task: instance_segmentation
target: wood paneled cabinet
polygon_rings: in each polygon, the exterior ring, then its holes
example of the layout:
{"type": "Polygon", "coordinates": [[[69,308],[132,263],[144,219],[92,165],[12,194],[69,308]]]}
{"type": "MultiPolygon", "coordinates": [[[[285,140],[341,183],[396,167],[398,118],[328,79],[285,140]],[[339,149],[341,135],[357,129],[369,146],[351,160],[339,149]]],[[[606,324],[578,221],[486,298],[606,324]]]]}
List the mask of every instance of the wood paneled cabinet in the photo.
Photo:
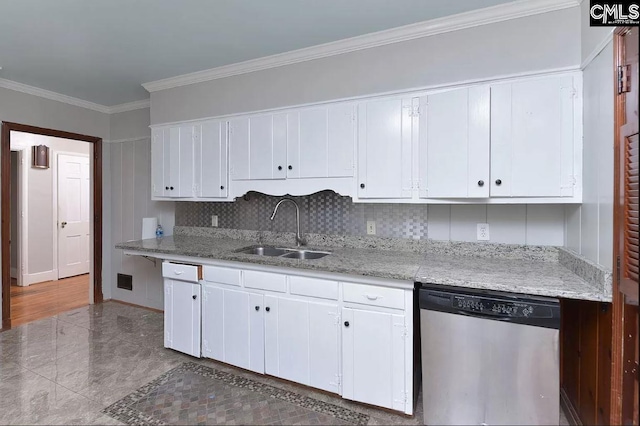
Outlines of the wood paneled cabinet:
{"type": "Polygon", "coordinates": [[[355,121],[355,107],[351,104],[335,104],[310,108],[301,108],[279,113],[250,116],[231,120],[229,126],[231,157],[231,180],[261,180],[348,177],[354,175],[355,121]]]}
{"type": "Polygon", "coordinates": [[[579,173],[580,151],[575,149],[578,142],[580,121],[575,118],[580,106],[576,104],[579,83],[574,75],[540,77],[519,81],[457,89],[428,95],[424,123],[426,130],[420,134],[420,174],[419,185],[421,198],[442,198],[573,197],[579,173]]]}
{"type": "Polygon", "coordinates": [[[196,357],[200,357],[201,335],[201,317],[200,284],[165,278],[164,283],[164,346],[196,357]]]}
{"type": "Polygon", "coordinates": [[[152,172],[152,198],[227,198],[227,187],[228,171],[226,122],[215,120],[202,123],[153,129],[152,134],[151,156],[152,160],[151,168],[152,172]]]}
{"type": "Polygon", "coordinates": [[[358,163],[357,190],[358,198],[367,199],[373,198],[386,199],[396,199],[411,198],[413,194],[412,173],[413,175],[412,155],[414,139],[418,133],[419,98],[399,97],[362,102],[358,106],[358,163]]]}

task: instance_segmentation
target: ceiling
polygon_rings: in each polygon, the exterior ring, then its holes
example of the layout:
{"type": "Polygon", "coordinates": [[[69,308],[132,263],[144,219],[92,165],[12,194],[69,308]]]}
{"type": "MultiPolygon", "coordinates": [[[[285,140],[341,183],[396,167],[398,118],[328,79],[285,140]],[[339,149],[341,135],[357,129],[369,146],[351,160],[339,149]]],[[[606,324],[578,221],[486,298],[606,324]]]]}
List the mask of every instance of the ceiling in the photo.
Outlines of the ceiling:
{"type": "Polygon", "coordinates": [[[503,3],[510,0],[186,0],[0,0],[0,78],[10,80],[107,106],[122,104],[148,98],[148,94],[141,84],[152,81],[271,55],[503,3]]]}

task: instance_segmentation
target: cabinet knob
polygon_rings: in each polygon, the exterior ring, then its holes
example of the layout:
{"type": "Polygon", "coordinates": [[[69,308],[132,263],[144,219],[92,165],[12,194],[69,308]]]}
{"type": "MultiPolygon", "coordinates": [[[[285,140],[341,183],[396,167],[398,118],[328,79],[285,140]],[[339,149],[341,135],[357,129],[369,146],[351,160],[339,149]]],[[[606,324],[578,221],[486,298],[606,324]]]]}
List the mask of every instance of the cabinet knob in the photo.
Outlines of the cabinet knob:
{"type": "Polygon", "coordinates": [[[502,184],[502,183],[501,179],[497,179],[495,182],[498,186],[502,184]]]}
{"type": "Polygon", "coordinates": [[[292,170],[292,166],[290,164],[288,167],[288,170],[292,170]]]}
{"type": "Polygon", "coordinates": [[[266,307],[265,309],[268,313],[270,311],[270,307],[266,307]]]}
{"type": "Polygon", "coordinates": [[[197,299],[197,295],[193,295],[192,297],[195,301],[197,299]]]}
{"type": "Polygon", "coordinates": [[[278,166],[278,170],[282,170],[282,166],[278,166]]]}
{"type": "Polygon", "coordinates": [[[174,187],[172,186],[171,185],[170,190],[174,190],[174,187]]]}
{"type": "Polygon", "coordinates": [[[167,186],[166,185],[165,190],[169,190],[169,187],[167,186]]]}
{"type": "Polygon", "coordinates": [[[224,190],[224,186],[220,186],[220,189],[223,190],[224,190]]]}
{"type": "Polygon", "coordinates": [[[479,180],[478,182],[478,186],[482,187],[483,185],[484,187],[484,182],[483,180],[479,180]]]}
{"type": "Polygon", "coordinates": [[[365,184],[363,183],[361,183],[360,186],[360,188],[364,189],[365,188],[365,184]]]}
{"type": "Polygon", "coordinates": [[[259,311],[260,307],[259,306],[255,306],[255,310],[258,311],[259,311]]]}
{"type": "Polygon", "coordinates": [[[349,321],[345,321],[344,324],[345,327],[349,327],[350,324],[349,321]]]}

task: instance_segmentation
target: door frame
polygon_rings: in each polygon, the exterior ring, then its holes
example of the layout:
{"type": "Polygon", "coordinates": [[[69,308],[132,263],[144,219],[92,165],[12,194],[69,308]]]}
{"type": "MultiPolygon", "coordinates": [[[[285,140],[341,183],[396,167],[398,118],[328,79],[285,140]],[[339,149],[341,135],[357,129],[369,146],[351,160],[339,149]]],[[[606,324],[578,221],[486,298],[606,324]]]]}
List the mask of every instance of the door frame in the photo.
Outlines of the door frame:
{"type": "Polygon", "coordinates": [[[103,302],[102,283],[102,179],[102,138],[63,131],[32,126],[18,123],[3,121],[0,143],[0,215],[1,253],[2,303],[2,328],[11,328],[10,280],[10,248],[9,244],[10,228],[10,193],[11,185],[10,160],[11,132],[14,131],[61,138],[92,143],[93,151],[92,162],[93,168],[92,183],[93,195],[92,199],[93,203],[93,303],[99,303],[103,302]]]}
{"type": "Polygon", "coordinates": [[[53,224],[56,230],[53,234],[54,270],[56,271],[56,280],[59,280],[60,273],[59,268],[60,264],[59,259],[59,235],[60,229],[58,225],[59,219],[59,163],[58,165],[60,155],[74,156],[86,158],[90,159],[91,155],[89,154],[76,153],[67,151],[55,151],[55,158],[51,165],[54,177],[53,188],[53,195],[52,200],[53,204],[52,208],[53,224]]]}
{"type": "Polygon", "coordinates": [[[16,252],[17,286],[23,286],[26,279],[25,274],[28,267],[28,242],[26,236],[28,232],[28,223],[22,219],[22,215],[27,216],[27,206],[25,202],[27,195],[25,183],[27,180],[27,169],[23,163],[26,156],[26,147],[19,147],[10,150],[10,154],[16,153],[18,162],[17,203],[17,211],[19,212],[16,225],[17,227],[16,241],[12,244],[18,244],[18,248],[16,252]]]}

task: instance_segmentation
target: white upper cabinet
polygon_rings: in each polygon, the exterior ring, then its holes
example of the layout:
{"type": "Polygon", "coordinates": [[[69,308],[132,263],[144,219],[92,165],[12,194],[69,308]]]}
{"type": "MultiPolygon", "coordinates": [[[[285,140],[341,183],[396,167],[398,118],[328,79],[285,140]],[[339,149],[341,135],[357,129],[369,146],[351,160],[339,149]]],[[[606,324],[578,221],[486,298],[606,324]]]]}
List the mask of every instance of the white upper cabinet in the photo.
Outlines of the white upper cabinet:
{"type": "Polygon", "coordinates": [[[203,123],[195,127],[196,131],[201,133],[194,139],[195,143],[194,150],[196,154],[194,160],[194,169],[196,193],[195,196],[201,198],[226,198],[228,193],[228,171],[227,167],[228,161],[227,126],[225,121],[217,120],[203,123]]]}
{"type": "Polygon", "coordinates": [[[574,185],[577,180],[575,166],[580,160],[580,154],[576,147],[580,142],[579,120],[576,116],[581,112],[576,102],[578,91],[575,75],[561,75],[529,79],[517,82],[491,85],[491,174],[490,191],[491,197],[572,197],[574,193],[574,185]]]}
{"type": "Polygon", "coordinates": [[[195,188],[194,179],[194,143],[200,136],[194,125],[185,125],[161,129],[154,129],[152,136],[152,194],[157,197],[180,198],[193,197],[195,188]]]}
{"type": "Polygon", "coordinates": [[[355,124],[355,106],[351,104],[335,104],[296,111],[288,112],[287,165],[287,178],[315,178],[338,177],[350,177],[354,175],[354,158],[356,131],[355,124]]]}
{"type": "Polygon", "coordinates": [[[229,122],[230,170],[231,180],[249,180],[282,179],[286,178],[286,150],[287,118],[285,114],[264,114],[255,116],[234,119],[229,122]]]}
{"type": "Polygon", "coordinates": [[[490,86],[477,86],[438,93],[427,96],[426,115],[426,132],[421,133],[420,148],[420,198],[489,198],[490,162],[489,158],[490,142],[490,86]]]}
{"type": "Polygon", "coordinates": [[[412,175],[412,147],[414,143],[413,137],[417,137],[419,106],[419,98],[387,98],[389,99],[373,100],[360,103],[358,107],[358,198],[398,199],[405,198],[411,198],[413,194],[412,175]]]}

